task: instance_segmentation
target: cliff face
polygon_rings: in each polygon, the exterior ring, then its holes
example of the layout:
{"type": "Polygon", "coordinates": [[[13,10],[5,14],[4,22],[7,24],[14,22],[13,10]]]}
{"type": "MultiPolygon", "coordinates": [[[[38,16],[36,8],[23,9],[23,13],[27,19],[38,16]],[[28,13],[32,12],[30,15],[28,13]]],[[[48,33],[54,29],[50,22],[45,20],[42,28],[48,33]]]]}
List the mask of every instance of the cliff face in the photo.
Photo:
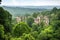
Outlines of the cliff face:
{"type": "MultiPolygon", "coordinates": [[[[48,16],[46,16],[40,15],[42,16],[37,16],[35,19],[33,16],[34,22],[34,23],[39,24],[42,22],[43,22],[45,26],[48,25],[49,25],[49,20],[48,16]]],[[[22,22],[26,22],[27,18],[29,18],[29,15],[28,17],[22,16],[18,17],[16,17],[17,24],[18,23],[24,21],[22,22]]]]}
{"type": "Polygon", "coordinates": [[[38,17],[34,19],[34,21],[36,24],[40,24],[42,21],[45,25],[49,25],[49,20],[48,16],[36,16],[38,17]]]}

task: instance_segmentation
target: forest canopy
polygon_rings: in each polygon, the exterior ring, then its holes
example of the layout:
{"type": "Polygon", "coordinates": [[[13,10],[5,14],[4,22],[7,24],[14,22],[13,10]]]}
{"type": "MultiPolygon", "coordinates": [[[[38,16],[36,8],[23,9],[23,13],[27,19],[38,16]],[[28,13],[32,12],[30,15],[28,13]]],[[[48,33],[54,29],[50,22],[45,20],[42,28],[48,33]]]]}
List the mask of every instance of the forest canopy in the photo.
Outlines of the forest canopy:
{"type": "MultiPolygon", "coordinates": [[[[58,9],[55,7],[50,11],[44,11],[46,12],[43,11],[38,14],[36,13],[31,14],[33,15],[29,15],[23,18],[22,16],[21,19],[24,19],[19,21],[18,19],[19,22],[18,22],[14,19],[16,21],[13,21],[12,16],[9,12],[4,9],[5,8],[0,7],[0,40],[60,40],[60,9],[58,9]]],[[[0,1],[1,3],[1,0],[0,1]]]]}

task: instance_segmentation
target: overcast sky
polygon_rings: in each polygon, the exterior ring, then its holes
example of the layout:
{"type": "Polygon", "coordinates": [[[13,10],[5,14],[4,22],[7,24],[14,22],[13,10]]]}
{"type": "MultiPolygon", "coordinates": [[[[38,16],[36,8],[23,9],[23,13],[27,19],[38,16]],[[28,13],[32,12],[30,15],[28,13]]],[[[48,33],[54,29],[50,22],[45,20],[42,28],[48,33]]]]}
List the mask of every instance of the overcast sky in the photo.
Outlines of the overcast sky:
{"type": "Polygon", "coordinates": [[[2,4],[1,5],[14,6],[60,6],[60,0],[2,0],[2,4]]]}

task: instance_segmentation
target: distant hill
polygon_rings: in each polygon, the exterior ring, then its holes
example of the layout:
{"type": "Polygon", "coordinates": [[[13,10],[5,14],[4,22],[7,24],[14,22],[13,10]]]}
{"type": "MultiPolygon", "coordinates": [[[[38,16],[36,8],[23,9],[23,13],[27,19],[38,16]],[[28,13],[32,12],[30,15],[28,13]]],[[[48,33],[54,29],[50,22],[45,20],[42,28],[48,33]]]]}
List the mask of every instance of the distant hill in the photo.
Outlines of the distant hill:
{"type": "MultiPolygon", "coordinates": [[[[26,14],[31,14],[35,12],[40,12],[45,10],[49,10],[53,8],[53,6],[23,6],[19,7],[13,6],[3,6],[4,9],[10,12],[13,16],[14,17],[18,16],[22,16],[26,14]]],[[[59,9],[59,6],[58,7],[59,9]]]]}
{"type": "Polygon", "coordinates": [[[22,7],[15,7],[3,6],[4,9],[8,11],[14,16],[21,16],[25,14],[31,14],[35,12],[39,12],[47,9],[43,9],[35,8],[30,8],[26,7],[28,8],[22,7]]]}

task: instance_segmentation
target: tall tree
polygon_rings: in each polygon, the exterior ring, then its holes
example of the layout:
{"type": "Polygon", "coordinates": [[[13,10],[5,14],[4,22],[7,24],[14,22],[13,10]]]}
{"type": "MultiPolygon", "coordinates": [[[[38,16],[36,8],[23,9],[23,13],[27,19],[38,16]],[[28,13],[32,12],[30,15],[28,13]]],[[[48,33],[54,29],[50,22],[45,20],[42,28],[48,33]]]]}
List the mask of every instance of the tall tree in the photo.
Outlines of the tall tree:
{"type": "Polygon", "coordinates": [[[11,29],[11,24],[12,16],[9,12],[5,10],[1,7],[0,8],[0,24],[3,25],[6,33],[11,31],[11,30],[10,27],[11,29]]]}
{"type": "Polygon", "coordinates": [[[0,25],[0,40],[3,40],[4,38],[4,29],[3,25],[0,25]]]}

